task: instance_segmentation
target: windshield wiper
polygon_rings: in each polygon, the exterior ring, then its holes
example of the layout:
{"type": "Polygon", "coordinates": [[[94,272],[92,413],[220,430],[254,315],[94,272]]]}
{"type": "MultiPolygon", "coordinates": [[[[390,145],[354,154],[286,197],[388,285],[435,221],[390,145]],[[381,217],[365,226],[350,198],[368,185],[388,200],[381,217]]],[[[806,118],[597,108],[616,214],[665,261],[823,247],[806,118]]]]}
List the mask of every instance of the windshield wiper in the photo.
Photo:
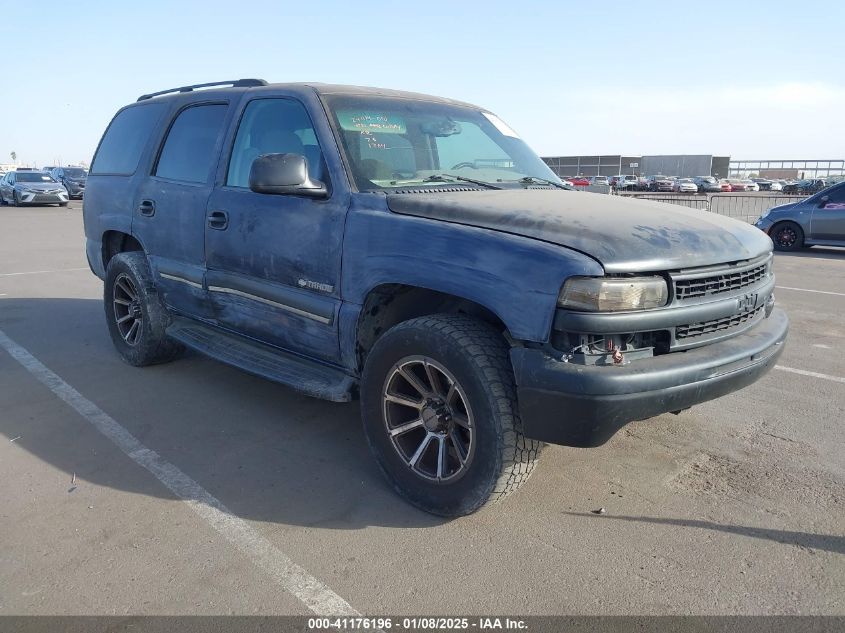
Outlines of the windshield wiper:
{"type": "Polygon", "coordinates": [[[451,179],[470,183],[485,187],[490,189],[500,190],[504,188],[488,182],[451,174],[435,174],[424,179],[423,182],[447,182],[451,179]]]}
{"type": "Polygon", "coordinates": [[[523,184],[531,184],[542,183],[551,185],[560,189],[567,190],[573,190],[574,188],[570,185],[566,185],[552,180],[534,176],[526,176],[516,181],[523,184]]]}

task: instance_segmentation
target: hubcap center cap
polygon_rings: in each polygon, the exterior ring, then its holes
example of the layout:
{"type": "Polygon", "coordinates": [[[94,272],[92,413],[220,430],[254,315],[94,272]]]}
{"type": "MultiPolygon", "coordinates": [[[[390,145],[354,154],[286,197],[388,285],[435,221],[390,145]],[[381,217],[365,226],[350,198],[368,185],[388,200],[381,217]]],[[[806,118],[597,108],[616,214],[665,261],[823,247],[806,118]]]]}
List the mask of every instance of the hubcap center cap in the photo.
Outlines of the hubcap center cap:
{"type": "Polygon", "coordinates": [[[451,419],[451,415],[449,410],[445,403],[435,400],[428,400],[421,410],[421,418],[426,429],[431,432],[438,433],[446,433],[449,429],[451,419]]]}

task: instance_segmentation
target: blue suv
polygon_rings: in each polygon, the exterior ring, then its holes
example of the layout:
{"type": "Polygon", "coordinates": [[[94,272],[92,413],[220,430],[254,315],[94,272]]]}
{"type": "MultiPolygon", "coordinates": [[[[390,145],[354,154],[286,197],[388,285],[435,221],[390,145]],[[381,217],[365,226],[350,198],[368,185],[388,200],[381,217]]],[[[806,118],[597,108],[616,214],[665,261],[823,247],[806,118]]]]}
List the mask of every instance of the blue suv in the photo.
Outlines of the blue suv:
{"type": "Polygon", "coordinates": [[[100,141],[87,181],[84,206],[88,262],[103,282],[105,316],[116,350],[129,364],[140,366],[170,361],[186,346],[309,395],[339,402],[360,398],[365,437],[392,487],[418,507],[446,517],[467,514],[516,490],[531,475],[543,442],[585,447],[601,445],[628,422],[680,410],[750,385],[773,366],[782,351],[788,325],[785,313],[774,307],[771,240],[756,228],[732,219],[677,206],[569,190],[507,123],[483,108],[452,100],[392,90],[317,84],[275,84],[247,79],[183,87],[143,96],[116,114],[100,141]]]}

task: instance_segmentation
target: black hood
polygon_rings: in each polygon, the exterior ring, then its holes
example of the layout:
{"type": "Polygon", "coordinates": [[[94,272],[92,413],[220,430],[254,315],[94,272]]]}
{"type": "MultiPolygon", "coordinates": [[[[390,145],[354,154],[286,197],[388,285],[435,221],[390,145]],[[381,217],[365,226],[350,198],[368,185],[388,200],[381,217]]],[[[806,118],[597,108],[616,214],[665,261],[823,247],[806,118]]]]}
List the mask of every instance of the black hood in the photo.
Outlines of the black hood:
{"type": "Polygon", "coordinates": [[[557,190],[518,190],[417,194],[388,194],[387,203],[392,212],[487,228],[537,239],[578,250],[598,260],[608,273],[661,271],[710,265],[755,258],[771,250],[771,241],[763,232],[746,223],[719,215],[675,205],[619,196],[557,190]]]}

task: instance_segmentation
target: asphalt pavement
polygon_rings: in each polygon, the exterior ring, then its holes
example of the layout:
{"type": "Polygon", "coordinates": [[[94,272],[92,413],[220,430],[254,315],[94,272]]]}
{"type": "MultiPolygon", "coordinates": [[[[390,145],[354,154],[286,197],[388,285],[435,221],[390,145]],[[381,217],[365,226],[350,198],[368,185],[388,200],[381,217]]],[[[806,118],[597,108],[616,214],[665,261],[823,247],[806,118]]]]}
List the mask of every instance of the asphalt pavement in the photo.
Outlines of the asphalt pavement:
{"type": "Polygon", "coordinates": [[[790,337],[778,367],[754,386],[686,412],[631,424],[604,446],[593,450],[546,446],[532,480],[504,503],[460,520],[442,521],[406,505],[383,481],[363,439],[357,403],[340,405],[318,401],[192,353],[168,365],[139,369],[124,364],[114,352],[104,322],[101,283],[86,267],[80,202],[65,208],[0,208],[0,603],[0,614],[304,614],[341,610],[370,614],[845,614],[845,318],[845,250],[816,248],[798,254],[776,254],[777,302],[791,317],[790,337]]]}

